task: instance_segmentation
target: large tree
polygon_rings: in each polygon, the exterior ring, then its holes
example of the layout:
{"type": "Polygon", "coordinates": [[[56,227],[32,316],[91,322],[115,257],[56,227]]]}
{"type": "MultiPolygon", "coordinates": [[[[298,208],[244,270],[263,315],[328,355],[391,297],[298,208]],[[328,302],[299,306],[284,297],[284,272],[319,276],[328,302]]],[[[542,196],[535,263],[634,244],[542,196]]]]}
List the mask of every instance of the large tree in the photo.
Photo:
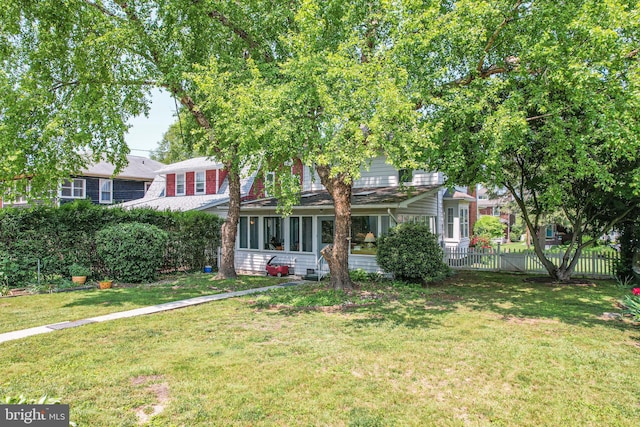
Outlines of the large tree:
{"type": "MultiPolygon", "coordinates": [[[[452,181],[462,184],[480,182],[508,189],[522,211],[524,220],[533,236],[538,236],[545,217],[554,212],[561,212],[573,229],[573,237],[560,263],[556,265],[544,255],[544,237],[534,239],[535,251],[551,276],[559,281],[570,278],[582,250],[595,238],[608,230],[637,204],[640,187],[640,57],[639,9],[636,1],[514,1],[455,1],[456,12],[442,23],[452,36],[436,40],[440,53],[441,74],[424,76],[423,88],[425,112],[434,145],[426,154],[429,164],[445,172],[452,181]]],[[[416,66],[435,46],[432,38],[424,48],[419,47],[408,55],[416,66]]],[[[422,42],[422,37],[412,37],[417,46],[422,42]]]]}
{"type": "Polygon", "coordinates": [[[395,58],[393,48],[403,33],[401,8],[397,2],[375,1],[310,1],[301,4],[284,39],[288,50],[288,56],[279,63],[280,84],[277,92],[280,98],[289,101],[273,104],[279,112],[278,121],[286,121],[290,136],[283,145],[282,139],[269,147],[270,159],[276,163],[292,153],[299,156],[304,163],[313,167],[333,200],[335,210],[334,243],[323,249],[322,254],[329,267],[332,286],[337,289],[351,289],[348,266],[352,187],[371,158],[383,154],[398,165],[408,164],[421,141],[417,125],[421,114],[416,109],[405,67],[395,58]]]}
{"type": "Polygon", "coordinates": [[[3,160],[0,170],[0,188],[24,191],[28,177],[33,195],[47,192],[61,180],[102,156],[122,166],[128,151],[123,138],[128,119],[148,110],[150,88],[159,87],[171,92],[201,130],[199,135],[207,153],[223,163],[229,172],[230,206],[228,217],[223,226],[221,276],[235,277],[233,252],[239,214],[240,192],[240,173],[243,161],[251,155],[254,139],[217,132],[216,117],[206,112],[204,95],[195,82],[196,77],[207,69],[213,59],[228,73],[245,75],[249,58],[261,64],[269,64],[281,52],[279,38],[292,13],[290,4],[265,0],[235,2],[204,0],[181,1],[121,0],[8,0],[0,10],[0,154],[3,160]]]}

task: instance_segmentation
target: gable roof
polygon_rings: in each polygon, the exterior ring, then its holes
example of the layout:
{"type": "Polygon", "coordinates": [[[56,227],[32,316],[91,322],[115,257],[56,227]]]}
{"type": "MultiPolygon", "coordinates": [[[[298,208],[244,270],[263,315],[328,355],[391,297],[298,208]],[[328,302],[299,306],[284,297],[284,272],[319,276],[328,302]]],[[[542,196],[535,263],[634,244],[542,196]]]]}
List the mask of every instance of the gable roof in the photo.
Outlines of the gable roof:
{"type": "MultiPolygon", "coordinates": [[[[164,210],[179,211],[203,210],[229,202],[228,179],[225,178],[218,194],[202,195],[177,196],[165,197],[165,187],[166,179],[164,175],[158,175],[154,180],[143,198],[122,203],[114,206],[121,207],[125,209],[144,208],[150,208],[162,211],[164,210]]],[[[254,181],[257,174],[253,173],[241,179],[241,197],[249,194],[254,181]]]]}
{"type": "MultiPolygon", "coordinates": [[[[150,180],[154,179],[156,175],[156,171],[164,166],[164,164],[145,157],[132,155],[127,155],[128,164],[116,175],[117,178],[137,180],[150,180]]],[[[114,165],[105,161],[102,161],[91,165],[80,172],[82,176],[105,177],[110,178],[114,177],[115,167],[114,165]]]]}
{"type": "MultiPolygon", "coordinates": [[[[355,188],[351,198],[352,208],[365,207],[371,207],[390,208],[403,207],[416,201],[426,196],[441,186],[438,185],[429,185],[431,186],[400,187],[396,186],[384,187],[362,188],[355,188]]],[[[325,189],[318,191],[306,191],[301,193],[299,202],[295,206],[298,208],[316,208],[332,207],[334,202],[329,194],[325,189]]],[[[273,198],[262,199],[244,202],[241,209],[248,209],[275,208],[277,205],[277,199],[273,198]]]]}
{"type": "Polygon", "coordinates": [[[223,169],[224,165],[214,159],[207,157],[198,157],[167,165],[155,171],[158,174],[177,173],[200,170],[223,169]]]}

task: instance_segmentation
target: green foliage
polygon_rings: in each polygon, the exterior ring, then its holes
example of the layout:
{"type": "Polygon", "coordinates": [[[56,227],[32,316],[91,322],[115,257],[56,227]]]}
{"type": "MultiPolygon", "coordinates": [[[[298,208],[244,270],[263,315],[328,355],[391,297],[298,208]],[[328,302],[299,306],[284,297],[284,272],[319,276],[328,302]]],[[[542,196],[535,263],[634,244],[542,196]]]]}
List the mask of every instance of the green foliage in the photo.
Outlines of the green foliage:
{"type": "Polygon", "coordinates": [[[69,268],[69,272],[71,276],[87,276],[91,275],[91,270],[90,268],[80,264],[74,263],[69,268]]]}
{"type": "Polygon", "coordinates": [[[138,222],[155,225],[168,233],[169,239],[161,259],[163,270],[188,269],[201,269],[206,265],[216,265],[216,250],[220,243],[221,218],[202,212],[160,212],[149,209],[125,210],[94,205],[87,201],[79,201],[58,207],[38,206],[27,209],[7,208],[0,210],[0,272],[6,284],[12,287],[20,286],[25,287],[37,281],[38,260],[40,264],[41,283],[50,283],[61,277],[68,277],[72,263],[87,266],[96,276],[104,276],[106,272],[102,263],[96,253],[95,235],[100,229],[120,223],[138,222]]]}
{"type": "Polygon", "coordinates": [[[627,307],[626,312],[632,315],[636,321],[640,321],[640,296],[634,295],[626,295],[623,301],[623,305],[627,307]]]}
{"type": "Polygon", "coordinates": [[[153,225],[133,222],[106,227],[96,234],[96,245],[97,253],[104,264],[105,270],[114,278],[121,281],[134,283],[153,280],[163,262],[163,255],[168,239],[168,234],[159,228],[153,225]]]}
{"type": "Polygon", "coordinates": [[[369,274],[363,269],[360,268],[355,270],[350,270],[349,275],[352,281],[359,282],[363,282],[369,280],[369,274]]]}
{"type": "Polygon", "coordinates": [[[9,405],[20,405],[24,404],[33,405],[45,405],[60,404],[61,402],[59,398],[51,397],[47,395],[43,395],[38,399],[32,398],[28,398],[21,394],[22,395],[16,396],[4,396],[2,403],[9,405]]]}
{"type": "Polygon", "coordinates": [[[504,231],[506,228],[506,224],[503,224],[497,216],[484,215],[479,218],[475,223],[473,231],[475,235],[487,237],[490,239],[498,238],[502,238],[504,235],[504,231]]]}
{"type": "Polygon", "coordinates": [[[525,230],[524,226],[520,223],[515,223],[511,226],[510,235],[510,241],[512,242],[516,242],[520,241],[522,234],[524,234],[525,230]]]}
{"type": "Polygon", "coordinates": [[[437,240],[437,236],[431,233],[428,226],[417,224],[402,224],[390,230],[389,235],[381,236],[378,240],[378,248],[376,256],[377,263],[384,271],[392,273],[399,279],[408,281],[419,280],[425,283],[443,278],[449,273],[449,269],[443,260],[443,252],[437,240]]]}
{"type": "MultiPolygon", "coordinates": [[[[640,275],[634,269],[634,261],[638,260],[638,253],[640,253],[640,217],[637,213],[628,220],[625,221],[619,229],[620,233],[620,260],[616,269],[616,274],[618,278],[635,277],[640,281],[640,275]]],[[[636,265],[636,269],[640,270],[640,265],[636,265]]]]}

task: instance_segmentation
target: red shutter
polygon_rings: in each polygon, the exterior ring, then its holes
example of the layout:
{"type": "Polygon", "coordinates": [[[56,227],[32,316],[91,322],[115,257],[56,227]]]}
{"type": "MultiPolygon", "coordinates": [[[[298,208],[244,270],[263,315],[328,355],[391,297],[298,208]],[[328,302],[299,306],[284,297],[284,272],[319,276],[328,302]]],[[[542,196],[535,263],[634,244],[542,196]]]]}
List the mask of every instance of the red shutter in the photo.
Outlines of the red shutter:
{"type": "Polygon", "coordinates": [[[194,195],[195,176],[195,172],[188,172],[187,171],[185,180],[186,182],[186,192],[185,190],[186,195],[194,195]]]}
{"type": "Polygon", "coordinates": [[[166,177],[166,195],[167,197],[171,197],[175,196],[176,176],[176,174],[167,174],[166,177]]]}
{"type": "Polygon", "coordinates": [[[206,194],[216,194],[218,189],[218,185],[216,177],[216,170],[207,170],[206,173],[206,194]]]}

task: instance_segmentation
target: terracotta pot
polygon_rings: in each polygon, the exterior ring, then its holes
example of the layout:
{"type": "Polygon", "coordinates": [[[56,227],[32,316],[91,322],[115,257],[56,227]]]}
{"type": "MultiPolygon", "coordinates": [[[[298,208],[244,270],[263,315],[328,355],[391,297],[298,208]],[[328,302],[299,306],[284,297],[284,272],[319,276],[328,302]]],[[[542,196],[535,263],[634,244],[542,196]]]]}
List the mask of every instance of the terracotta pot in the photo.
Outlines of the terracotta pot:
{"type": "Polygon", "coordinates": [[[72,282],[77,284],[81,285],[85,284],[87,277],[88,276],[72,276],[72,282]]]}
{"type": "Polygon", "coordinates": [[[102,289],[108,289],[112,287],[112,281],[110,280],[99,281],[99,288],[102,289]]]}

